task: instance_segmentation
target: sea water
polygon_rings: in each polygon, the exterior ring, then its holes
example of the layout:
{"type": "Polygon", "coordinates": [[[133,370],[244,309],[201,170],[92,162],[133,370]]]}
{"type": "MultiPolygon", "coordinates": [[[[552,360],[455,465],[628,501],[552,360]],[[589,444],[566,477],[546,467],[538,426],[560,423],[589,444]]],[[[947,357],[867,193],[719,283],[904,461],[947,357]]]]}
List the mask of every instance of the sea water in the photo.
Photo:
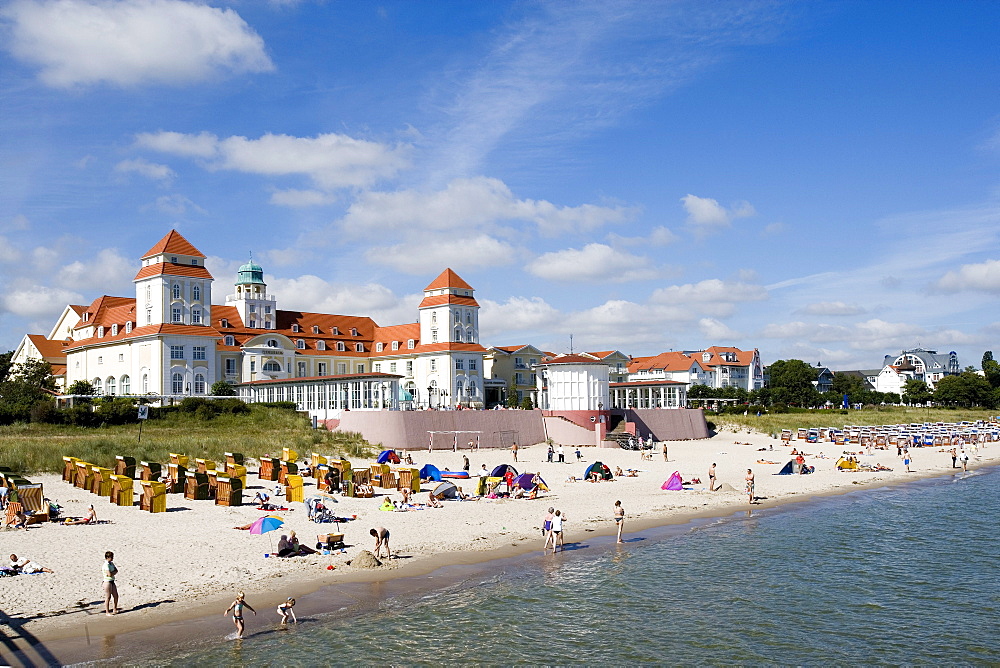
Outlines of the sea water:
{"type": "Polygon", "coordinates": [[[1000,661],[1000,633],[997,629],[1000,583],[995,570],[999,553],[1000,468],[829,497],[634,535],[622,546],[605,537],[582,541],[564,553],[542,557],[541,553],[460,571],[436,587],[429,577],[413,588],[399,582],[367,604],[330,600],[330,611],[307,615],[285,631],[279,628],[272,610],[247,619],[249,636],[241,641],[223,641],[222,636],[163,655],[119,657],[112,662],[167,666],[253,666],[499,664],[783,664],[808,665],[907,664],[995,664],[1000,661]]]}

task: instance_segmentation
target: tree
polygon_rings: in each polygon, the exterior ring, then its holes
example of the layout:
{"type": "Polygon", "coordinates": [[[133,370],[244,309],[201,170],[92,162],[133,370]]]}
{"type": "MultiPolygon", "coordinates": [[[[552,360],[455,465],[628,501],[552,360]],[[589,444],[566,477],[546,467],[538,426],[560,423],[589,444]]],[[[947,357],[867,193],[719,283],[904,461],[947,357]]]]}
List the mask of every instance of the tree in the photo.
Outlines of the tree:
{"type": "Polygon", "coordinates": [[[921,380],[912,378],[905,381],[902,395],[903,401],[909,404],[924,404],[932,399],[932,394],[925,382],[921,380]]]}
{"type": "Polygon", "coordinates": [[[76,380],[66,390],[66,394],[71,395],[81,395],[92,396],[96,394],[96,389],[88,380],[76,380]]]}
{"type": "Polygon", "coordinates": [[[852,374],[838,372],[834,374],[831,384],[831,391],[837,395],[837,399],[834,403],[839,404],[844,394],[848,395],[849,400],[856,402],[863,402],[863,395],[869,391],[864,380],[859,376],[852,374]]]}
{"type": "Polygon", "coordinates": [[[51,401],[50,391],[55,390],[55,381],[51,374],[50,364],[41,360],[29,359],[24,362],[12,366],[5,381],[0,382],[0,413],[5,421],[20,421],[30,419],[32,409],[40,402],[51,401]]]}
{"type": "Polygon", "coordinates": [[[6,381],[9,373],[14,353],[14,351],[9,351],[0,355],[0,383],[6,381]]]}
{"type": "Polygon", "coordinates": [[[947,405],[953,405],[963,407],[972,407],[977,406],[990,407],[994,405],[994,394],[993,389],[985,378],[974,372],[965,371],[957,375],[946,376],[938,381],[934,394],[935,401],[947,405]]]}
{"type": "Polygon", "coordinates": [[[525,395],[521,402],[520,407],[525,410],[533,410],[534,406],[531,397],[527,395],[525,395]]]}
{"type": "Polygon", "coordinates": [[[519,406],[519,402],[517,394],[516,387],[512,381],[507,389],[506,406],[509,408],[516,408],[519,406]]]}
{"type": "Polygon", "coordinates": [[[224,380],[219,380],[211,385],[210,391],[213,396],[236,396],[237,392],[232,385],[224,380]]]}
{"type": "Polygon", "coordinates": [[[789,360],[779,360],[771,364],[769,368],[769,385],[772,401],[806,407],[817,405],[820,401],[820,396],[814,385],[818,378],[818,370],[801,360],[793,359],[789,360]]]}
{"type": "Polygon", "coordinates": [[[1000,364],[993,359],[992,351],[986,351],[983,356],[982,363],[982,370],[986,379],[994,390],[1000,387],[1000,364]]]}

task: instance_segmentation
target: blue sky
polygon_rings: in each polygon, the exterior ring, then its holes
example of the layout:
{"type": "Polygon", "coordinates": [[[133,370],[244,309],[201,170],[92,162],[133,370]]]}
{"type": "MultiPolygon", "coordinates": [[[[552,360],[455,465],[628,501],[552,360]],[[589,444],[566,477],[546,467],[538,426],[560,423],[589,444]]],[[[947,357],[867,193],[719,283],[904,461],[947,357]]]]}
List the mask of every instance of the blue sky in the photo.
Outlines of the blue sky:
{"type": "Polygon", "coordinates": [[[883,356],[911,346],[958,351],[961,363],[978,366],[983,350],[999,350],[1000,232],[1000,2],[950,2],[405,2],[13,0],[0,8],[0,349],[13,349],[25,332],[46,333],[66,303],[87,303],[101,294],[130,295],[139,256],[174,227],[207,255],[218,301],[251,250],[283,308],[372,316],[380,325],[414,321],[421,288],[448,266],[477,288],[485,345],[533,344],[554,351],[607,348],[637,355],[718,345],[760,349],[765,362],[795,357],[841,369],[879,367],[883,356]]]}

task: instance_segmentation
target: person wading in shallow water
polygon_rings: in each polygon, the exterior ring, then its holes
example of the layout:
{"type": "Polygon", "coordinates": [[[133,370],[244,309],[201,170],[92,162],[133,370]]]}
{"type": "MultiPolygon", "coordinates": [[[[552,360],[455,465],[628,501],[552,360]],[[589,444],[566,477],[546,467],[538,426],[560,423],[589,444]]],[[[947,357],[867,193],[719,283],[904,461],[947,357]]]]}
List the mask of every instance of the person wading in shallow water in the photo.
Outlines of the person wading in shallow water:
{"type": "Polygon", "coordinates": [[[624,526],[625,513],[620,500],[616,500],[614,511],[614,519],[617,525],[617,543],[623,543],[622,536],[623,524],[624,526]]]}
{"type": "Polygon", "coordinates": [[[746,476],[746,491],[748,495],[748,500],[750,504],[754,504],[755,492],[754,475],[751,469],[748,468],[746,476]]]}

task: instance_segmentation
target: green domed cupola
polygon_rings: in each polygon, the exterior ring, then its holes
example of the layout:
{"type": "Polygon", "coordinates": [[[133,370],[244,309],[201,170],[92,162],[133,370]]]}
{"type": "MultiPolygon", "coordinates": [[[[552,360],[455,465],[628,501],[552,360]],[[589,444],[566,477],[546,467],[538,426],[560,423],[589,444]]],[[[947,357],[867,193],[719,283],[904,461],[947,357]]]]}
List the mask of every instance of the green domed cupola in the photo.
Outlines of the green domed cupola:
{"type": "Polygon", "coordinates": [[[250,260],[239,268],[237,278],[235,285],[260,284],[264,284],[263,275],[263,268],[252,260],[252,253],[250,260]]]}

